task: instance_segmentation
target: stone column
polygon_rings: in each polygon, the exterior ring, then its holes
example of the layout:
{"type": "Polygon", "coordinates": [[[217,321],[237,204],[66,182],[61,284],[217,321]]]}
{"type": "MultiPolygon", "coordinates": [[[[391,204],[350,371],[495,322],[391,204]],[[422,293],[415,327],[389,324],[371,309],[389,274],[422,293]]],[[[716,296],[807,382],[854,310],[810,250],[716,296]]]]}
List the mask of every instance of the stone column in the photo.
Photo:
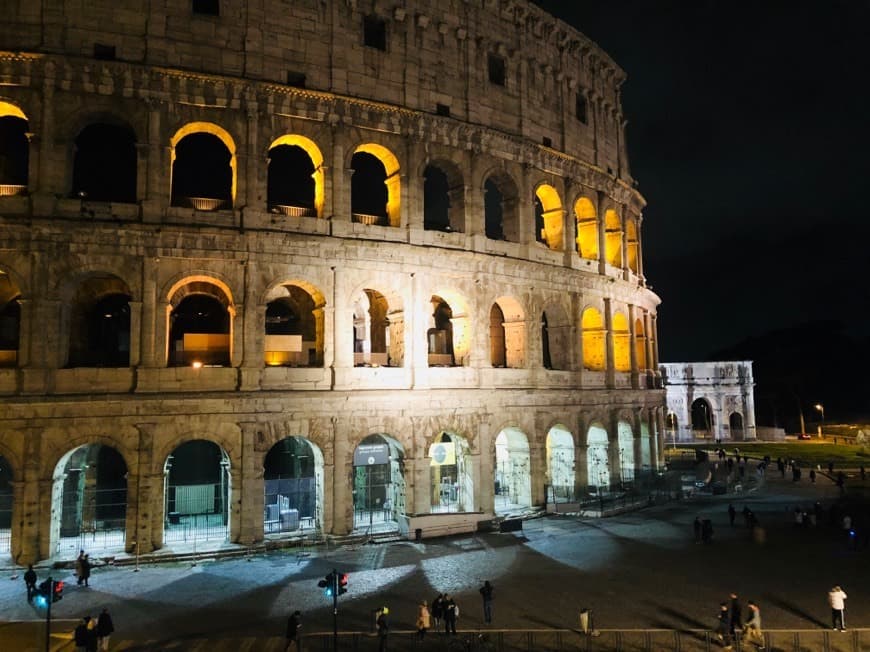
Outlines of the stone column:
{"type": "Polygon", "coordinates": [[[239,521],[238,543],[248,545],[264,540],[263,506],[264,502],[264,452],[260,449],[266,446],[257,444],[263,439],[262,429],[263,425],[255,422],[245,422],[239,424],[241,432],[241,468],[238,475],[240,483],[239,492],[239,521]]]}
{"type": "Polygon", "coordinates": [[[534,235],[535,220],[533,195],[531,191],[531,184],[530,180],[531,168],[529,164],[523,164],[521,170],[520,181],[518,190],[517,207],[518,225],[519,229],[518,238],[518,242],[523,245],[536,244],[536,239],[534,235]]]}
{"type": "Polygon", "coordinates": [[[488,421],[479,421],[477,425],[478,429],[478,453],[477,457],[478,467],[478,473],[475,482],[475,489],[478,497],[475,505],[481,512],[494,514],[495,443],[491,425],[488,421]]]}
{"type": "MultiPolygon", "coordinates": [[[[401,210],[403,214],[402,224],[409,230],[424,231],[424,177],[422,173],[418,176],[405,174],[402,175],[402,195],[401,210]],[[408,179],[413,179],[412,183],[408,179]]],[[[407,160],[406,167],[413,170],[422,169],[422,164],[426,156],[420,141],[411,134],[406,141],[407,160]]]]}
{"type": "Polygon", "coordinates": [[[146,98],[146,104],[148,111],[147,154],[144,178],[144,198],[142,202],[143,222],[158,222],[162,221],[161,206],[170,204],[172,173],[172,159],[169,155],[172,151],[163,140],[163,135],[161,131],[161,114],[162,104],[154,98],[146,98]]]}
{"type": "Polygon", "coordinates": [[[129,350],[129,367],[138,367],[141,361],[141,331],[142,301],[129,301],[130,317],[129,350]]]}
{"type": "Polygon", "coordinates": [[[352,495],[353,487],[352,474],[353,470],[352,461],[352,451],[349,443],[352,427],[347,421],[334,418],[332,422],[334,447],[333,466],[325,468],[325,481],[329,481],[331,476],[333,491],[332,502],[333,506],[332,533],[338,535],[345,535],[353,530],[353,508],[352,495]]]}
{"type": "Polygon", "coordinates": [[[42,511],[41,500],[47,483],[50,497],[50,482],[46,483],[40,480],[39,462],[42,452],[42,428],[27,428],[21,432],[24,442],[23,468],[17,469],[19,480],[13,482],[13,508],[11,528],[11,555],[16,564],[23,566],[49,557],[49,554],[41,554],[40,543],[42,531],[47,531],[50,526],[50,510],[42,511]]]}
{"type": "Polygon", "coordinates": [[[531,504],[534,506],[544,506],[547,501],[546,490],[548,466],[546,456],[546,446],[537,444],[529,447],[529,457],[531,488],[531,504]]]}
{"type": "Polygon", "coordinates": [[[140,324],[141,328],[138,339],[140,351],[139,356],[140,364],[145,367],[158,367],[158,350],[157,332],[165,327],[165,322],[161,321],[157,301],[157,279],[159,259],[148,257],[143,257],[143,263],[142,272],[143,276],[142,285],[143,289],[142,296],[140,324]]]}
{"type": "Polygon", "coordinates": [[[260,162],[262,157],[258,152],[259,145],[258,140],[259,115],[256,94],[252,89],[248,89],[245,94],[246,113],[247,123],[245,150],[245,176],[238,189],[239,194],[244,193],[244,204],[243,209],[262,211],[266,208],[263,198],[264,193],[259,172],[264,169],[260,162]]]}
{"type": "Polygon", "coordinates": [[[52,158],[52,151],[55,142],[54,123],[54,113],[56,105],[54,101],[54,96],[56,77],[56,66],[53,61],[48,60],[43,67],[41,114],[40,132],[37,140],[39,145],[38,158],[39,171],[35,181],[36,193],[31,196],[32,207],[35,215],[52,215],[55,204],[54,193],[58,191],[60,185],[54,177],[54,162],[52,158]]]}
{"type": "Polygon", "coordinates": [[[129,470],[127,486],[126,551],[135,555],[137,543],[139,553],[148,553],[162,546],[162,527],[155,533],[153,529],[155,522],[154,516],[156,512],[163,513],[163,472],[154,473],[153,464],[153,444],[157,427],[157,423],[140,423],[134,425],[138,432],[137,458],[129,470]]]}
{"type": "Polygon", "coordinates": [[[610,487],[618,485],[623,481],[622,472],[622,462],[620,454],[620,444],[618,434],[618,416],[616,412],[611,412],[608,419],[608,463],[610,475],[610,487]]]}
{"type": "Polygon", "coordinates": [[[406,365],[409,359],[412,370],[412,383],[415,388],[423,388],[428,387],[428,346],[427,335],[428,321],[431,311],[430,297],[424,296],[423,283],[420,277],[412,272],[410,281],[411,291],[410,305],[412,309],[405,311],[406,343],[406,365]]]}
{"type": "Polygon", "coordinates": [[[613,336],[612,301],[610,298],[604,298],[605,342],[605,352],[606,362],[605,369],[606,387],[611,388],[615,387],[615,361],[613,336]]]}
{"type": "Polygon", "coordinates": [[[630,357],[631,385],[633,389],[638,389],[640,386],[638,357],[636,348],[637,336],[635,317],[636,313],[636,308],[633,304],[629,304],[628,309],[629,331],[629,347],[630,357]]]}
{"type": "Polygon", "coordinates": [[[245,305],[237,303],[233,306],[228,307],[231,328],[230,331],[230,337],[231,355],[230,366],[237,368],[241,366],[244,354],[244,323],[245,305]]]}
{"type": "Polygon", "coordinates": [[[564,259],[564,266],[570,268],[574,260],[580,256],[577,250],[577,222],[573,207],[569,204],[571,189],[575,184],[572,179],[566,178],[564,181],[564,200],[566,203],[563,221],[563,237],[564,259]]]}
{"type": "Polygon", "coordinates": [[[641,408],[634,408],[632,411],[633,450],[634,456],[634,469],[636,476],[638,469],[643,470],[643,449],[644,441],[643,432],[641,426],[641,408]]]}
{"type": "Polygon", "coordinates": [[[333,181],[332,188],[333,192],[332,201],[333,208],[332,221],[347,222],[352,221],[351,212],[352,207],[351,200],[351,182],[353,170],[348,167],[345,137],[336,129],[333,129],[333,181]]]}
{"type": "Polygon", "coordinates": [[[247,260],[244,271],[244,286],[245,300],[244,307],[240,307],[239,311],[242,315],[242,351],[240,377],[240,390],[245,391],[251,391],[259,388],[260,373],[264,365],[265,323],[265,314],[266,306],[259,303],[257,295],[257,285],[256,281],[258,274],[256,263],[247,260]]]}
{"type": "Polygon", "coordinates": [[[334,321],[332,330],[333,350],[333,366],[336,371],[349,369],[354,366],[353,345],[353,310],[351,298],[349,293],[354,281],[350,277],[353,272],[340,268],[333,268],[333,309],[334,321]]]}
{"type": "Polygon", "coordinates": [[[31,357],[31,349],[34,345],[34,340],[32,336],[33,328],[33,316],[34,304],[32,300],[28,298],[19,298],[20,313],[19,330],[19,338],[17,358],[17,363],[18,367],[26,367],[30,365],[31,357]]]}
{"type": "Polygon", "coordinates": [[[664,457],[664,444],[663,437],[665,430],[664,424],[665,426],[664,416],[662,408],[655,408],[654,417],[655,430],[654,437],[658,454],[657,462],[658,468],[662,468],[664,457]]]}
{"type": "Polygon", "coordinates": [[[575,491],[578,498],[585,494],[589,485],[588,470],[588,462],[587,455],[588,447],[585,443],[576,445],[574,452],[575,456],[574,460],[575,476],[575,491]]]}
{"type": "Polygon", "coordinates": [[[607,260],[606,247],[606,224],[605,217],[609,204],[609,199],[604,191],[597,191],[597,224],[598,246],[598,273],[602,275],[606,273],[607,260]]]}

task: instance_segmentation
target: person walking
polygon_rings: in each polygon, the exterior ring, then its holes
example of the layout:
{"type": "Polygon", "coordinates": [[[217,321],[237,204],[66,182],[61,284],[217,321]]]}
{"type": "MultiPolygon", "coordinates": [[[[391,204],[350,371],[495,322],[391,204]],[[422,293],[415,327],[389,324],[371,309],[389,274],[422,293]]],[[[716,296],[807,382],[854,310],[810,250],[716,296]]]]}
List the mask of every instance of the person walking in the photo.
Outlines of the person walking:
{"type": "Polygon", "coordinates": [[[27,571],[24,574],[24,579],[26,586],[28,603],[32,601],[33,596],[36,592],[37,576],[32,564],[30,564],[27,571]]]}
{"type": "Polygon", "coordinates": [[[75,562],[75,569],[74,571],[77,578],[77,585],[82,585],[83,581],[84,567],[85,554],[83,548],[80,553],[75,562]]]}
{"type": "Polygon", "coordinates": [[[97,620],[96,631],[98,642],[98,649],[105,652],[109,650],[110,638],[114,630],[113,622],[107,608],[103,608],[97,620]]]}
{"type": "Polygon", "coordinates": [[[86,652],[98,652],[97,620],[89,617],[88,618],[86,645],[86,652]]]}
{"type": "Polygon", "coordinates": [[[492,621],[492,612],[493,588],[489,580],[486,580],[483,585],[479,590],[483,600],[484,621],[489,625],[492,621]]]}
{"type": "Polygon", "coordinates": [[[436,631],[440,631],[444,610],[445,603],[443,594],[439,593],[432,603],[431,616],[434,622],[433,626],[436,631]]]}
{"type": "Polygon", "coordinates": [[[287,652],[292,648],[298,650],[298,634],[301,627],[301,612],[297,609],[288,617],[286,632],[286,642],[284,651],[287,652]]]}
{"type": "Polygon", "coordinates": [[[75,629],[73,637],[77,652],[87,652],[88,638],[88,624],[90,620],[90,616],[85,616],[75,629]]]}
{"type": "Polygon", "coordinates": [[[844,602],[847,597],[847,595],[839,585],[832,587],[828,595],[828,600],[831,607],[832,625],[832,629],[846,632],[844,616],[844,610],[845,606],[844,602]]]}
{"type": "Polygon", "coordinates": [[[815,469],[810,468],[809,476],[811,483],[815,483],[816,479],[816,474],[815,469]]]}
{"type": "Polygon", "coordinates": [[[765,644],[762,629],[762,622],[759,608],[751,599],[748,603],[749,618],[744,626],[744,644],[749,645],[755,645],[757,650],[765,650],[765,644]]]}
{"type": "Polygon", "coordinates": [[[454,635],[457,633],[456,626],[456,622],[459,614],[459,610],[458,606],[452,597],[445,595],[445,607],[444,611],[445,633],[454,635]]]}
{"type": "Polygon", "coordinates": [[[731,626],[729,605],[725,602],[721,602],[719,612],[717,616],[718,622],[716,632],[716,636],[724,649],[731,649],[731,626]]]}
{"type": "Polygon", "coordinates": [[[730,595],[730,632],[734,640],[736,641],[743,629],[742,612],[742,607],[738,595],[734,591],[730,595]]]}
{"type": "Polygon", "coordinates": [[[389,613],[389,609],[385,606],[380,611],[376,621],[377,629],[377,633],[379,640],[379,652],[386,652],[387,648],[387,641],[389,630],[389,626],[387,616],[389,613]]]}
{"type": "Polygon", "coordinates": [[[423,640],[427,631],[430,627],[430,612],[426,600],[423,600],[418,606],[417,612],[416,625],[419,640],[423,640]]]}

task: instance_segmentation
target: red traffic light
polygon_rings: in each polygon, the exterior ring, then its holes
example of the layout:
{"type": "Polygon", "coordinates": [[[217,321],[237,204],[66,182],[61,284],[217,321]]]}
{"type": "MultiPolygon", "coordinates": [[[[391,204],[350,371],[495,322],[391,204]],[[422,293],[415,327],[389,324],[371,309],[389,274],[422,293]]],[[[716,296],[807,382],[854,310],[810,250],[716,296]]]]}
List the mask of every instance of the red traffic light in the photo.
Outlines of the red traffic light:
{"type": "Polygon", "coordinates": [[[347,592],[347,587],[349,578],[349,574],[343,573],[339,575],[339,583],[338,594],[340,595],[347,592]]]}

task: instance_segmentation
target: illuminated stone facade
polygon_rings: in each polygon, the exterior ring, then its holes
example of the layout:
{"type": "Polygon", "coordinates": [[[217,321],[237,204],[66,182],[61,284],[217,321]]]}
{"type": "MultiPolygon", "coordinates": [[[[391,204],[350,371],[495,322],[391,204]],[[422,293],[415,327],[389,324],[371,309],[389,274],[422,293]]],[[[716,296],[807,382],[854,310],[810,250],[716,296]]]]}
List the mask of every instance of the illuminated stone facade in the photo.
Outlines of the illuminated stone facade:
{"type": "Polygon", "coordinates": [[[15,0],[0,26],[0,387],[0,477],[12,499],[4,517],[0,502],[0,548],[20,563],[66,555],[80,545],[144,552],[188,543],[190,534],[243,544],[306,530],[343,535],[375,525],[424,535],[468,529],[493,515],[604,491],[660,466],[664,397],[657,365],[656,296],[645,284],[641,238],[642,207],[626,159],[620,97],[624,74],[606,54],[580,33],[523,1],[409,0],[398,5],[367,1],[192,0],[59,2],[48,5],[15,0]],[[214,470],[175,477],[182,467],[202,464],[214,470]],[[375,452],[354,466],[354,453],[362,443],[375,452]],[[378,447],[389,452],[388,462],[374,462],[378,447]],[[277,450],[291,462],[272,461],[277,450]]]}
{"type": "Polygon", "coordinates": [[[727,362],[677,363],[664,363],[660,365],[667,400],[666,437],[667,441],[688,441],[699,439],[730,441],[752,440],[757,439],[754,403],[752,361],[727,362]]]}

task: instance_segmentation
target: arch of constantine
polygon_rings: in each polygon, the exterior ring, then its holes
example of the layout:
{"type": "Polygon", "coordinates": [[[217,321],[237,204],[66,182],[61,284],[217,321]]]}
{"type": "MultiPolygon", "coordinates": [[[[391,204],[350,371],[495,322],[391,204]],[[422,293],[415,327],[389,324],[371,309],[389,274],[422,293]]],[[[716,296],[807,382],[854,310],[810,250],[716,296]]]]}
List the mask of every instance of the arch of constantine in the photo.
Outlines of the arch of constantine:
{"type": "Polygon", "coordinates": [[[19,563],[73,556],[78,549],[141,551],[208,542],[252,543],[312,530],[328,533],[468,529],[495,516],[603,492],[660,468],[665,395],[658,366],[656,311],[659,301],[643,277],[642,199],[628,170],[620,92],[625,73],[588,38],[527,2],[411,0],[396,7],[379,2],[181,1],[94,0],[84,4],[64,1],[8,13],[0,28],[0,553],[19,563]]]}

